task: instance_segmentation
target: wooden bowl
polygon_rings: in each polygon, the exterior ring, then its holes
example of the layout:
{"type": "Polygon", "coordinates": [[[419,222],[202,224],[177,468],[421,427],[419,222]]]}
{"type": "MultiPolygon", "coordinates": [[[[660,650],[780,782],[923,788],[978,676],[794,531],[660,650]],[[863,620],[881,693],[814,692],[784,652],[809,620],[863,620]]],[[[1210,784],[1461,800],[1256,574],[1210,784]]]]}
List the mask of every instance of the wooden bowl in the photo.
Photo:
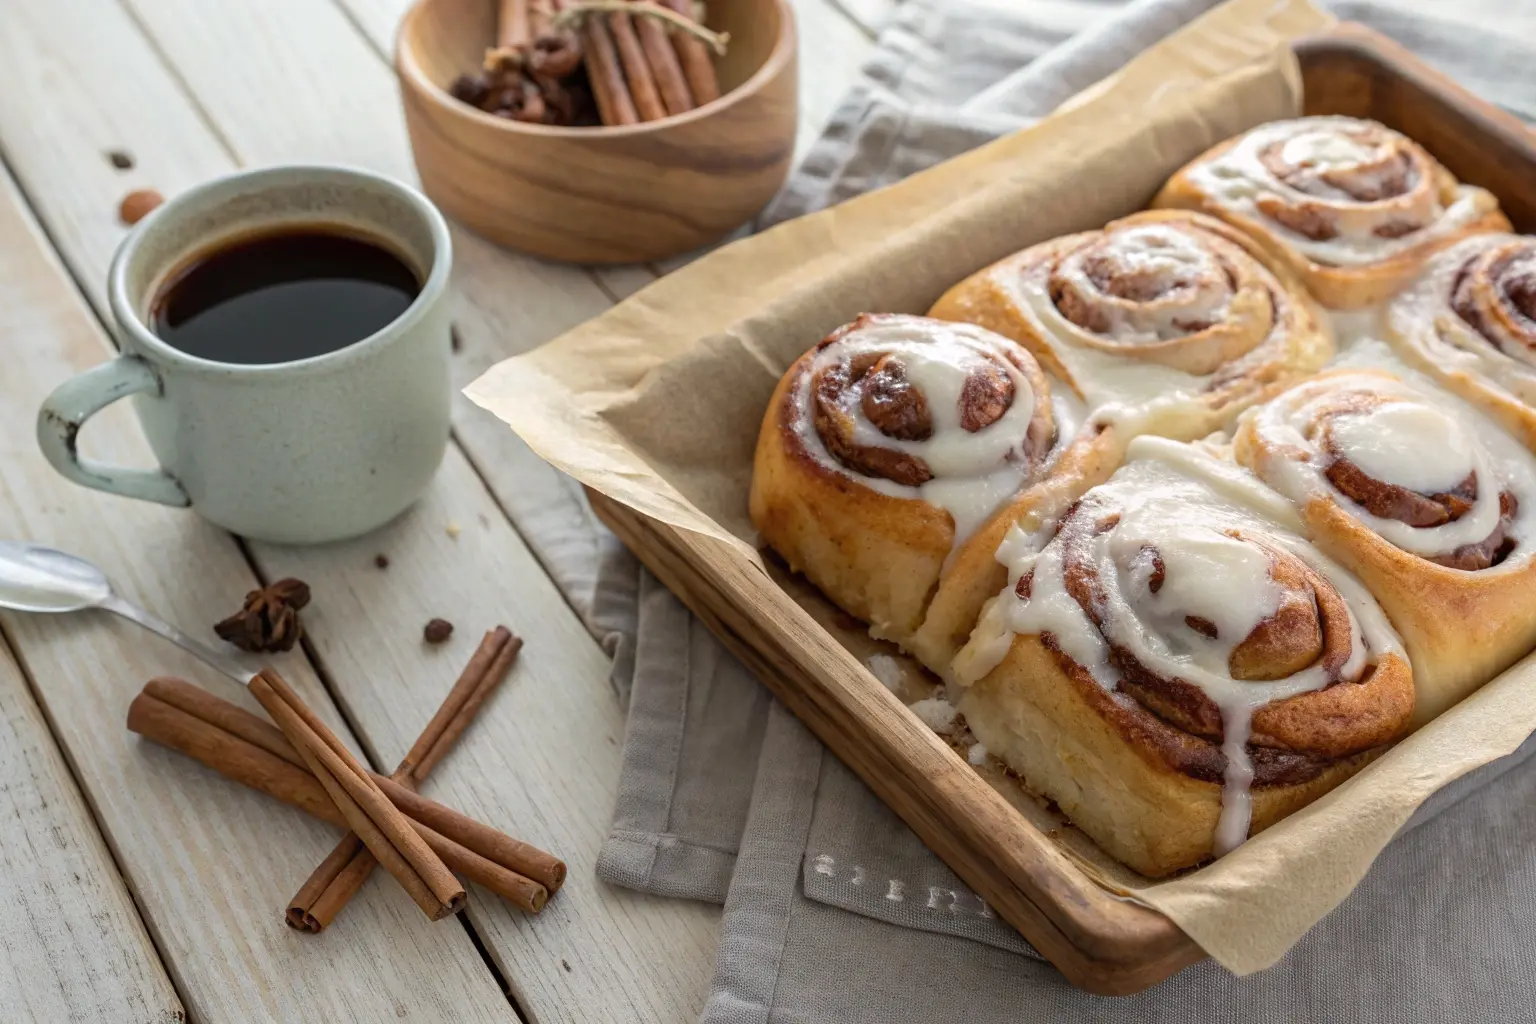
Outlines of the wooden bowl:
{"type": "Polygon", "coordinates": [[[788,0],[716,0],[708,5],[708,27],[730,33],[729,54],[717,62],[722,97],[687,113],[633,126],[572,128],[525,124],[492,116],[452,98],[446,89],[458,75],[477,69],[494,35],[495,3],[491,0],[419,0],[404,18],[397,41],[396,62],[409,134],[423,189],[444,211],[477,233],[506,246],[556,260],[596,264],[658,260],[718,241],[755,215],[781,186],[788,172],[796,138],[797,96],[796,32],[788,0]]]}

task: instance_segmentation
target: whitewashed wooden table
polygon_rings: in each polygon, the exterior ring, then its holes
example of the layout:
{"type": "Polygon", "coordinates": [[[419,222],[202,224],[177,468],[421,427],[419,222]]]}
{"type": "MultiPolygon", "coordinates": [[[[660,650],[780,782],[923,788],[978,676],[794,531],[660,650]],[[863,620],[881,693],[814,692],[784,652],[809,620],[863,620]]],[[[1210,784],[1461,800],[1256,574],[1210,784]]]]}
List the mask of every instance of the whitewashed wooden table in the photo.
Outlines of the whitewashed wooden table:
{"type": "MultiPolygon", "coordinates": [[[[638,896],[597,882],[593,866],[609,821],[625,723],[607,682],[608,661],[518,531],[538,517],[585,515],[573,491],[496,422],[460,399],[454,441],[430,493],[402,520],[356,543],[306,549],[244,543],[183,513],[72,487],[45,465],[32,436],[36,408],[53,386],[111,354],[103,281],[123,232],[116,205],[133,188],[172,194],[245,165],[340,161],[415,180],[389,57],[401,0],[6,0],[0,21],[0,536],[65,547],[103,565],[128,595],[190,629],[205,630],[261,579],[301,576],[318,595],[305,617],[314,652],[279,656],[278,668],[378,768],[393,766],[431,714],[484,630],[501,621],[530,640],[510,680],[428,785],[431,795],[568,859],[571,880],[538,918],[527,917],[479,890],[460,919],[432,924],[382,875],[372,880],[332,927],[316,938],[286,928],[285,901],[336,841],[334,830],[126,732],[127,704],[152,675],[177,673],[233,698],[232,688],[168,646],[105,616],[0,619],[0,1021],[212,1022],[293,1021],[692,1021],[705,998],[716,946],[717,907],[638,896]],[[450,644],[426,648],[420,628],[437,615],[459,625],[450,644]],[[129,154],[133,167],[116,168],[111,153],[129,154]]],[[[588,271],[519,257],[456,228],[457,381],[466,383],[495,361],[538,345],[644,285],[664,267],[588,271]]],[[[815,135],[862,60],[890,0],[797,0],[802,56],[802,145],[815,135]]],[[[130,410],[118,405],[85,432],[83,446],[114,461],[150,461],[130,410]]]]}

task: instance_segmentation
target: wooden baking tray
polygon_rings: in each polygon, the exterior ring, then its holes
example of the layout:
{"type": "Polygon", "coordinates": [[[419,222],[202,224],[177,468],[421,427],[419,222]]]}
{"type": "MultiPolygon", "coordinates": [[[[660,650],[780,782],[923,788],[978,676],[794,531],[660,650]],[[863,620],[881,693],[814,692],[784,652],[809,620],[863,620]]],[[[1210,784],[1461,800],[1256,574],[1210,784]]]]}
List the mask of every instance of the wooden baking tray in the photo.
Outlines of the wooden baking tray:
{"type": "MultiPolygon", "coordinates": [[[[594,511],[771,691],[913,828],[925,843],[1076,985],[1099,994],[1128,994],[1153,985],[1203,957],[1202,950],[1167,917],[1103,889],[914,716],[804,609],[741,552],[720,541],[667,525],[589,490],[594,511]]],[[[1519,230],[1536,229],[1536,137],[1516,119],[1475,97],[1384,37],[1358,24],[1342,23],[1326,33],[1295,44],[1303,74],[1306,112],[1374,118],[1421,142],[1461,179],[1493,190],[1519,230]]]]}

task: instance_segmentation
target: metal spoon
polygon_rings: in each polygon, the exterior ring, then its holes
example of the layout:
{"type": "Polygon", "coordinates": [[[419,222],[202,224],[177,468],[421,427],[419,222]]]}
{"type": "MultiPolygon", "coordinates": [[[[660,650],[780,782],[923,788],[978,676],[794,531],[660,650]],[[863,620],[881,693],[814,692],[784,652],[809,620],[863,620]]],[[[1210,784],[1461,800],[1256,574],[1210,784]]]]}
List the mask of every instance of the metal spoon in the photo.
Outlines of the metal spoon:
{"type": "Polygon", "coordinates": [[[190,636],[118,595],[104,572],[85,560],[55,549],[34,545],[0,541],[0,608],[33,613],[64,613],[93,608],[109,611],[133,622],[169,640],[242,685],[248,685],[256,674],[231,657],[190,636]]]}

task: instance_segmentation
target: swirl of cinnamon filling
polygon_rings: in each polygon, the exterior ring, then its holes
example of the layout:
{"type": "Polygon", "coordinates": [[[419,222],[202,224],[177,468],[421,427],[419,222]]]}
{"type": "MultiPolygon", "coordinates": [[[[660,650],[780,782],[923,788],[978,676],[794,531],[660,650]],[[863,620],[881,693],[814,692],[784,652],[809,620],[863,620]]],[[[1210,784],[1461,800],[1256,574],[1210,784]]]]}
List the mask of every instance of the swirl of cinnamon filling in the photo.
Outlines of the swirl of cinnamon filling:
{"type": "Polygon", "coordinates": [[[1465,239],[1430,259],[1418,279],[1389,304],[1386,316],[1389,340],[1406,360],[1471,401],[1490,406],[1505,425],[1536,449],[1536,311],[1536,238],[1506,234],[1480,234],[1465,239]]]}
{"type": "Polygon", "coordinates": [[[1055,451],[1058,431],[1048,380],[1030,354],[1012,341],[978,327],[907,315],[866,314],[829,335],[811,354],[799,390],[798,431],[808,450],[825,464],[837,467],[877,490],[900,497],[917,497],[952,512],[960,536],[1043,468],[1055,451]]]}
{"type": "Polygon", "coordinates": [[[1284,233],[1292,246],[1322,266],[1355,266],[1379,261],[1458,228],[1487,212],[1490,201],[1484,192],[1463,187],[1418,143],[1376,122],[1337,116],[1320,116],[1268,123],[1199,159],[1186,170],[1192,181],[1218,203],[1268,224],[1284,233]]]}
{"type": "Polygon", "coordinates": [[[1166,220],[1147,223],[1123,222],[1081,237],[1081,243],[1060,253],[1048,266],[1048,294],[1057,311],[1078,329],[1073,340],[1087,347],[1153,362],[1195,375],[1208,375],[1253,350],[1271,334],[1279,320],[1280,288],[1262,266],[1239,246],[1189,220],[1166,220]]]}
{"type": "Polygon", "coordinates": [[[1061,519],[1048,543],[1038,548],[1019,530],[998,553],[1014,574],[1013,589],[991,605],[956,668],[962,678],[978,678],[1005,655],[1008,636],[1037,634],[1082,689],[1100,692],[1099,710],[1184,773],[1225,787],[1215,849],[1224,853],[1246,838],[1251,814],[1250,786],[1299,783],[1314,777],[1333,762],[1390,741],[1404,728],[1412,706],[1411,682],[1392,672],[1377,685],[1379,658],[1401,650],[1382,612],[1362,586],[1298,536],[1157,459],[1138,459],[1083,497],[1061,519]]]}
{"type": "Polygon", "coordinates": [[[1449,305],[1462,320],[1502,354],[1525,363],[1536,366],[1536,239],[1509,236],[1470,254],[1457,269],[1450,291],[1449,305]]]}
{"type": "Polygon", "coordinates": [[[1363,525],[1402,550],[1448,568],[1477,571],[1500,565],[1519,545],[1513,526],[1522,504],[1513,479],[1530,472],[1523,452],[1495,459],[1468,411],[1449,396],[1375,371],[1337,371],[1300,384],[1250,415],[1233,441],[1236,452],[1266,483],[1297,503],[1322,495],[1338,502],[1363,525]]]}

